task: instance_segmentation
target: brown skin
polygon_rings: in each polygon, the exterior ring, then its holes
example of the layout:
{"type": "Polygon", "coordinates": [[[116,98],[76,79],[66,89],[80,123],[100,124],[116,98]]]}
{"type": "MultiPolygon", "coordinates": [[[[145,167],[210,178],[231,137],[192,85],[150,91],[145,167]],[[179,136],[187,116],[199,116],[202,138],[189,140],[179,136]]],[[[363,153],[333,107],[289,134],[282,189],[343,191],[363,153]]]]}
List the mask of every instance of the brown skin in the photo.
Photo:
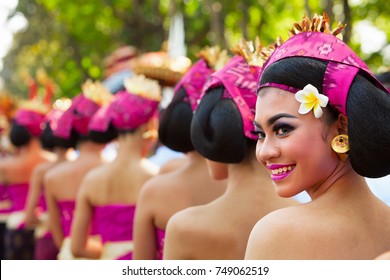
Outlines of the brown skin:
{"type": "Polygon", "coordinates": [[[261,168],[253,155],[238,164],[214,165],[211,170],[214,176],[222,178],[224,173],[228,180],[227,191],[221,196],[208,204],[189,208],[179,212],[171,218],[167,226],[167,232],[165,240],[164,259],[193,259],[197,260],[212,259],[243,259],[249,235],[256,222],[271,211],[284,207],[296,205],[296,201],[281,198],[276,195],[272,184],[266,171],[261,168]]]}
{"type": "Polygon", "coordinates": [[[64,200],[75,200],[83,178],[90,170],[100,165],[104,162],[100,154],[104,146],[88,141],[80,142],[78,149],[80,154],[76,160],[68,162],[64,162],[49,170],[44,177],[44,184],[46,201],[48,209],[50,230],[51,230],[56,246],[60,249],[64,237],[61,225],[61,214],[57,202],[64,200]]]}
{"type": "Polygon", "coordinates": [[[181,167],[176,167],[174,171],[157,176],[146,183],[138,199],[134,230],[134,237],[135,247],[133,257],[135,259],[156,259],[156,228],[165,230],[168,221],[175,213],[188,207],[205,204],[219,197],[226,189],[226,181],[218,181],[214,180],[209,176],[205,160],[201,155],[196,152],[191,152],[187,154],[186,159],[180,159],[181,167]]]}
{"type": "Polygon", "coordinates": [[[77,198],[77,205],[72,226],[71,239],[71,249],[74,256],[78,257],[95,258],[100,258],[103,247],[99,244],[93,243],[88,240],[90,222],[92,218],[94,206],[118,204],[123,205],[135,205],[140,191],[144,183],[158,173],[158,168],[150,163],[144,158],[145,152],[145,147],[150,147],[149,141],[142,138],[142,133],[145,132],[141,129],[133,134],[120,135],[118,139],[119,146],[118,150],[117,157],[113,162],[100,166],[90,171],[83,180],[77,198]]]}

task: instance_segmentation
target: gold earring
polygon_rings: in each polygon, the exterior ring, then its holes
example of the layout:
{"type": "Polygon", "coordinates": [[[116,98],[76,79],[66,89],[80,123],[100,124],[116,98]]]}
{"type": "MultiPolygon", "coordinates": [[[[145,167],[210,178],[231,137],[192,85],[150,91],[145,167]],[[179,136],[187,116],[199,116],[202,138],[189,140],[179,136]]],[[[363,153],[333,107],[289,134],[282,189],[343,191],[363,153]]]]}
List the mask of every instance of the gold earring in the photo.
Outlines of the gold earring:
{"type": "Polygon", "coordinates": [[[347,154],[350,148],[349,145],[349,140],[348,135],[342,134],[333,138],[331,145],[332,149],[336,152],[341,161],[346,161],[348,155],[347,154]]]}

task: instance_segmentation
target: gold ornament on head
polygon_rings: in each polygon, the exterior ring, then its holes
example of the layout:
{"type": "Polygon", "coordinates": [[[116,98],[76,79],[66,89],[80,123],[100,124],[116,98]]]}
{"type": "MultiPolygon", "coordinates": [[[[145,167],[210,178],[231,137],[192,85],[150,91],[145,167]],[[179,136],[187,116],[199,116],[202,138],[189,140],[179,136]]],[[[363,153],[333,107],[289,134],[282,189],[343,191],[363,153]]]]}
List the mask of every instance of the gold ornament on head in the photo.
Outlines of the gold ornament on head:
{"type": "Polygon", "coordinates": [[[71,99],[67,98],[62,98],[55,100],[53,104],[53,109],[62,111],[66,111],[71,105],[72,102],[71,99]]]}
{"type": "Polygon", "coordinates": [[[35,98],[27,100],[24,100],[20,101],[20,103],[18,109],[22,109],[36,112],[41,114],[45,114],[48,113],[50,109],[48,105],[43,102],[39,97],[35,97],[35,98]]]}
{"type": "Polygon", "coordinates": [[[249,41],[244,40],[246,39],[242,39],[230,50],[236,54],[241,55],[246,60],[249,65],[261,67],[268,58],[271,53],[273,52],[276,47],[282,43],[282,39],[280,37],[272,44],[266,47],[262,45],[258,36],[257,35],[255,42],[249,41]]]}
{"type": "Polygon", "coordinates": [[[157,101],[161,101],[161,88],[158,82],[155,80],[147,78],[143,75],[134,75],[131,77],[127,78],[124,82],[124,86],[129,93],[136,95],[138,95],[145,98],[157,101]]]}
{"type": "Polygon", "coordinates": [[[100,105],[108,104],[112,99],[113,97],[111,93],[98,81],[94,82],[92,80],[88,79],[82,86],[82,91],[85,97],[90,100],[100,105]]]}
{"type": "Polygon", "coordinates": [[[221,50],[220,46],[216,46],[210,47],[207,46],[198,52],[196,56],[200,58],[202,58],[206,61],[208,66],[213,69],[217,71],[223,68],[230,59],[230,57],[225,49],[221,50]]]}
{"type": "Polygon", "coordinates": [[[304,15],[301,21],[293,24],[293,27],[289,31],[289,36],[291,37],[298,34],[305,32],[320,32],[333,35],[337,37],[342,40],[342,36],[341,32],[345,27],[346,25],[339,22],[335,28],[331,29],[330,21],[328,15],[324,12],[323,15],[314,14],[312,20],[306,15],[304,15]]]}

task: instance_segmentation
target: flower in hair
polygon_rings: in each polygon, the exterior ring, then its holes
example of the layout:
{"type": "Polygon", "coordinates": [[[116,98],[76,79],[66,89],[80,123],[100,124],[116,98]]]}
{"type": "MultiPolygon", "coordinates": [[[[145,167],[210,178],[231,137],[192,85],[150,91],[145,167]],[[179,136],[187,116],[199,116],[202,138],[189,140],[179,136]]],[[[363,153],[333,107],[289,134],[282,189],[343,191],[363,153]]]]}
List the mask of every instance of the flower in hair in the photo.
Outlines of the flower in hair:
{"type": "Polygon", "coordinates": [[[315,118],[319,118],[323,115],[323,111],[321,107],[326,107],[328,103],[329,98],[326,96],[318,92],[317,88],[310,84],[308,84],[301,90],[295,93],[295,99],[301,103],[300,107],[298,111],[301,114],[306,114],[312,110],[313,108],[314,114],[315,118]]]}

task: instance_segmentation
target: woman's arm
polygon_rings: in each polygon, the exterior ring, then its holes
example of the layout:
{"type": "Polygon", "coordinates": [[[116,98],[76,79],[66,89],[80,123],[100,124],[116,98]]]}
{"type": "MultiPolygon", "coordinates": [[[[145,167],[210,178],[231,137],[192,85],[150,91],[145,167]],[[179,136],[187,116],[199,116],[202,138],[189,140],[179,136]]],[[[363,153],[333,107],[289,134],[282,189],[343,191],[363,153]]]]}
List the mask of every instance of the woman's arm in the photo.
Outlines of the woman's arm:
{"type": "Polygon", "coordinates": [[[38,219],[36,211],[36,208],[38,204],[40,196],[43,190],[43,175],[48,165],[45,161],[45,163],[39,165],[33,170],[29,184],[29,188],[28,193],[25,209],[25,223],[27,227],[32,227],[36,226],[39,220],[38,219]]]}
{"type": "Polygon", "coordinates": [[[48,222],[49,228],[53,236],[53,239],[58,249],[61,247],[64,236],[61,224],[61,212],[58,206],[57,201],[55,197],[55,188],[57,187],[55,184],[55,178],[49,175],[44,177],[44,185],[45,195],[48,211],[48,222]]]}
{"type": "Polygon", "coordinates": [[[156,259],[157,241],[156,233],[156,229],[154,225],[154,216],[152,208],[154,204],[154,190],[153,186],[147,183],[142,189],[136,205],[136,210],[133,230],[133,231],[134,245],[133,259],[144,260],[152,260],[156,259]]]}
{"type": "Polygon", "coordinates": [[[95,186],[95,182],[88,177],[90,176],[86,176],[82,182],[78,193],[76,201],[76,205],[74,217],[72,222],[71,233],[71,248],[72,254],[76,257],[81,257],[85,258],[96,259],[100,257],[102,250],[102,246],[101,242],[95,241],[90,239],[90,227],[93,214],[93,206],[90,202],[89,196],[90,198],[91,187],[95,186]]]}

